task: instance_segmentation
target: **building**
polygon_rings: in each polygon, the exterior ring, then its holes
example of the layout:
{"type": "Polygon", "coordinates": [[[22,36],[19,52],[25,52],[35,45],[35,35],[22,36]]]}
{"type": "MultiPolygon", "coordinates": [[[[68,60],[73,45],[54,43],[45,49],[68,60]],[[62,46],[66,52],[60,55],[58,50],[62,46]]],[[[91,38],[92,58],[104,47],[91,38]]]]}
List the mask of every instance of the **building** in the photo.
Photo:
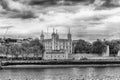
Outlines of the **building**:
{"type": "Polygon", "coordinates": [[[65,56],[67,52],[67,54],[72,54],[72,36],[70,32],[70,28],[68,34],[67,35],[67,39],[61,39],[60,40],[59,35],[56,30],[56,34],[53,28],[53,33],[51,35],[51,39],[46,39],[44,38],[45,36],[43,32],[41,33],[40,40],[43,44],[45,48],[45,51],[46,55],[44,55],[50,58],[48,59],[54,59],[49,57],[56,57],[56,59],[64,59],[64,57],[60,58],[59,57],[59,56],[63,56],[63,53],[65,56]]]}
{"type": "Polygon", "coordinates": [[[75,53],[75,48],[79,40],[73,40],[72,43],[72,53],[75,53]]]}
{"type": "Polygon", "coordinates": [[[50,52],[45,52],[44,57],[44,59],[47,59],[50,60],[48,59],[57,60],[60,59],[58,60],[63,59],[68,59],[68,53],[63,50],[54,50],[50,52]]]}

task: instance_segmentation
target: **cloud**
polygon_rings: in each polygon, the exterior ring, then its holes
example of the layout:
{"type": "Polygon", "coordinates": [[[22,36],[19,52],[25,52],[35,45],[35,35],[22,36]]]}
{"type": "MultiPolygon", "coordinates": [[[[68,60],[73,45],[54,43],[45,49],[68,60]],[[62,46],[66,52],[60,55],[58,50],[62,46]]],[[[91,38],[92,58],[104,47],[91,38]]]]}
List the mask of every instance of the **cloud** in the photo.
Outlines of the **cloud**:
{"type": "MultiPolygon", "coordinates": [[[[78,39],[82,38],[90,40],[94,40],[99,38],[102,39],[106,38],[108,39],[117,38],[120,33],[119,33],[120,19],[120,14],[119,16],[120,11],[120,7],[118,6],[114,7],[104,6],[103,4],[107,3],[106,2],[105,0],[99,0],[104,2],[101,2],[101,5],[97,5],[97,1],[95,6],[93,3],[94,3],[94,0],[90,0],[82,1],[79,3],[77,1],[75,5],[72,5],[74,4],[67,6],[69,5],[62,5],[64,6],[59,5],[43,6],[45,5],[29,5],[29,0],[24,3],[25,0],[12,0],[12,2],[13,2],[9,8],[11,9],[9,10],[4,12],[4,10],[1,6],[2,11],[3,10],[0,14],[0,18],[2,14],[3,15],[4,15],[0,20],[1,25],[10,25],[15,26],[15,27],[11,29],[10,34],[16,34],[26,35],[30,34],[30,36],[37,36],[39,37],[41,29],[42,30],[44,30],[45,34],[50,36],[50,35],[52,32],[52,28],[58,29],[59,34],[61,34],[60,38],[61,37],[67,38],[66,37],[66,36],[69,27],[71,28],[71,32],[73,36],[73,39],[78,39]],[[90,3],[89,5],[83,4],[79,4],[83,2],[88,3],[88,2],[90,3]],[[15,6],[20,5],[17,7],[15,7],[13,4],[12,6],[13,3],[17,5],[15,6]],[[95,9],[99,7],[102,9],[95,9]],[[28,7],[30,6],[30,10],[28,7]],[[25,6],[20,6],[22,5],[24,5],[25,6]],[[25,9],[22,8],[25,7],[25,9]],[[27,20],[22,20],[25,19],[27,20]],[[14,6],[15,8],[13,8],[14,6]],[[5,17],[5,21],[4,19],[5,17]],[[19,4],[16,4],[17,3],[19,4]],[[27,9],[28,8],[28,11],[27,9]]],[[[110,5],[114,3],[112,2],[111,2],[107,4],[111,4],[110,5]]],[[[115,5],[117,5],[116,2],[114,2],[115,5]]],[[[74,0],[73,2],[75,2],[74,0]]]]}
{"type": "Polygon", "coordinates": [[[2,26],[4,27],[0,27],[0,29],[9,29],[14,27],[12,26],[2,26]]]}
{"type": "Polygon", "coordinates": [[[95,0],[93,4],[95,7],[96,5],[96,9],[102,9],[109,8],[113,8],[120,7],[120,0],[95,0]]]}
{"type": "Polygon", "coordinates": [[[63,2],[58,1],[60,0],[16,0],[14,1],[18,1],[25,4],[36,5],[60,5],[61,2],[63,6],[64,5],[73,5],[81,3],[80,4],[82,3],[85,4],[93,4],[97,6],[111,7],[116,7],[120,5],[120,0],[66,0],[63,2]]]}
{"type": "MultiPolygon", "coordinates": [[[[3,2],[7,4],[6,5],[4,4],[3,3],[3,7],[4,5],[8,7],[7,8],[10,10],[17,11],[23,11],[30,10],[30,7],[19,2],[19,1],[8,0],[4,0],[1,2],[5,1],[3,2]]],[[[6,8],[5,7],[5,9],[6,9],[6,8]]]]}
{"type": "Polygon", "coordinates": [[[90,4],[94,2],[94,0],[66,0],[64,1],[60,0],[62,1],[58,0],[32,0],[28,3],[31,5],[47,5],[45,6],[52,5],[73,5],[81,3],[84,4],[90,4]]]}
{"type": "MultiPolygon", "coordinates": [[[[19,18],[23,19],[36,18],[36,16],[34,12],[33,12],[31,7],[27,5],[23,4],[18,1],[8,0],[1,0],[1,5],[3,10],[4,8],[4,12],[2,11],[0,11],[2,13],[0,14],[5,13],[7,14],[7,17],[12,18],[19,18]]],[[[3,15],[4,17],[4,14],[3,15]]]]}
{"type": "Polygon", "coordinates": [[[14,15],[9,15],[10,18],[18,18],[25,19],[29,19],[32,18],[30,19],[38,17],[32,12],[30,11],[24,11],[26,12],[16,13],[12,14],[14,15]]]}

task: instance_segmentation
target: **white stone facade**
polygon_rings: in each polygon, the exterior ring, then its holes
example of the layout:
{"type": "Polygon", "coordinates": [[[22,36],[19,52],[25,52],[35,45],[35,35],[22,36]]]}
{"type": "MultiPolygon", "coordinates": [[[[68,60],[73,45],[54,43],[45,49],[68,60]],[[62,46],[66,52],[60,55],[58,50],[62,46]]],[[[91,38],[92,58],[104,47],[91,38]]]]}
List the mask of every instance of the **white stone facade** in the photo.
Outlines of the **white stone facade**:
{"type": "Polygon", "coordinates": [[[68,54],[64,52],[57,51],[53,51],[51,52],[45,52],[44,57],[45,60],[59,60],[62,59],[60,60],[68,59],[68,54]]]}
{"type": "Polygon", "coordinates": [[[99,57],[99,55],[95,54],[90,53],[92,54],[82,53],[79,53],[75,54],[71,54],[69,55],[69,59],[72,59],[79,60],[83,58],[92,59],[96,57],[99,57]]]}
{"type": "Polygon", "coordinates": [[[72,36],[69,30],[69,33],[67,35],[67,39],[61,39],[59,38],[59,34],[56,32],[55,34],[54,30],[51,36],[51,39],[44,39],[44,35],[42,32],[41,37],[41,41],[43,44],[45,48],[46,57],[44,57],[45,59],[49,58],[50,59],[66,59],[66,52],[68,54],[72,54],[72,36]],[[54,53],[52,53],[50,52],[57,51],[61,51],[61,50],[65,52],[63,53],[58,52],[54,53]]]}
{"type": "Polygon", "coordinates": [[[119,49],[117,56],[120,57],[120,51],[119,49]]]}
{"type": "Polygon", "coordinates": [[[109,47],[107,44],[105,52],[103,52],[103,57],[109,57],[110,56],[110,52],[109,47]]]}

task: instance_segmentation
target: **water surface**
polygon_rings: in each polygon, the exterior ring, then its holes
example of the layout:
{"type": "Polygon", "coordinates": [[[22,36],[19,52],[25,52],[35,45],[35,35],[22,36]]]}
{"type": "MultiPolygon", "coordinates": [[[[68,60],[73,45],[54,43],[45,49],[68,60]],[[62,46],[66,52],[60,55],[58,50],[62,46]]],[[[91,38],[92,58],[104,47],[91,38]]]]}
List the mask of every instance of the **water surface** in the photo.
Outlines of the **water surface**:
{"type": "Polygon", "coordinates": [[[43,69],[45,68],[40,69],[36,68],[38,69],[4,69],[0,71],[0,79],[3,80],[10,80],[8,79],[15,80],[120,80],[120,67],[83,67],[85,68],[81,67],[83,68],[53,68],[45,69],[47,68],[43,69]]]}

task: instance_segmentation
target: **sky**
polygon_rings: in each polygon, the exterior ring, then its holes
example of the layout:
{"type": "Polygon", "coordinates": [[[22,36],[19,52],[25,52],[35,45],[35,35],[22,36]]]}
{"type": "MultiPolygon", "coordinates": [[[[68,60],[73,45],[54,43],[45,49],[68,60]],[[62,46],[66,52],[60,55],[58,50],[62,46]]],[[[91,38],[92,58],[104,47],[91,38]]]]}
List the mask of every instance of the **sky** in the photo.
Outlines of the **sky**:
{"type": "Polygon", "coordinates": [[[115,39],[120,39],[120,0],[68,0],[64,1],[46,0],[0,0],[0,37],[3,37],[5,34],[6,33],[6,37],[22,38],[33,37],[39,37],[43,29],[45,36],[45,38],[50,38],[53,31],[53,27],[60,34],[60,38],[67,38],[67,34],[70,27],[71,31],[72,37],[74,39],[83,39],[91,41],[98,39],[106,39],[110,40],[115,39]],[[7,28],[8,27],[9,27],[7,32],[6,32],[7,28]]]}

